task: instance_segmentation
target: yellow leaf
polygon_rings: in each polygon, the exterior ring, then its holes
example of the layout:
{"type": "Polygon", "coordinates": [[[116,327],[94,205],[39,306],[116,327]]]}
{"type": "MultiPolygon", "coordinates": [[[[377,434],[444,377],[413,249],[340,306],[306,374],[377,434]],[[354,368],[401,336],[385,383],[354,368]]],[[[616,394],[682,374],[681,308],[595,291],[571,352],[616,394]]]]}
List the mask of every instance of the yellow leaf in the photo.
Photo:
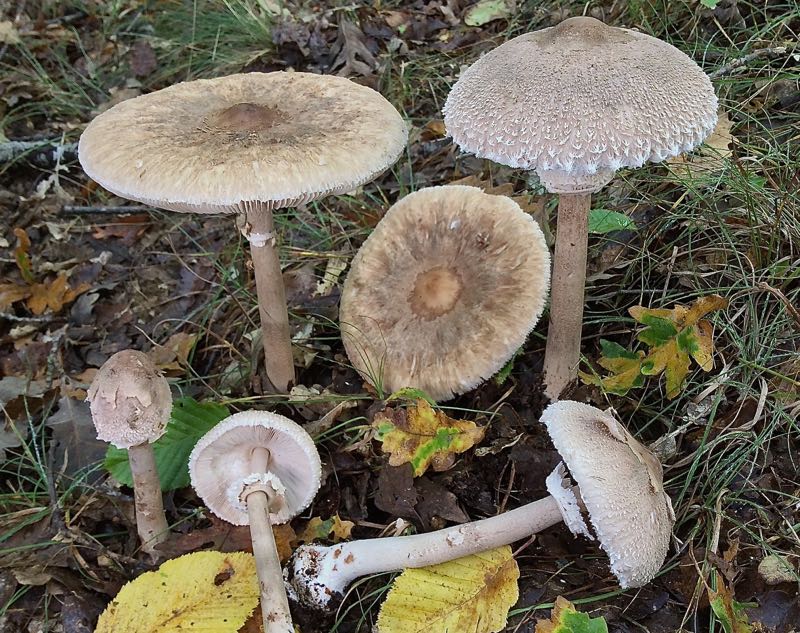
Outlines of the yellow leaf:
{"type": "Polygon", "coordinates": [[[519,570],[509,545],[492,550],[441,564],[418,569],[406,569],[395,581],[379,613],[377,628],[379,633],[456,633],[468,631],[472,633],[492,633],[502,630],[506,625],[508,610],[517,602],[519,570]]]}
{"type": "Polygon", "coordinates": [[[125,585],[99,618],[95,633],[166,633],[190,631],[194,633],[236,633],[258,604],[259,590],[253,555],[245,553],[226,553],[203,551],[190,554],[165,562],[158,570],[146,573],[125,585]]]}
{"type": "Polygon", "coordinates": [[[316,517],[310,519],[296,540],[302,543],[309,543],[316,540],[327,539],[332,536],[333,542],[338,542],[349,538],[355,523],[348,521],[342,521],[338,514],[326,520],[316,517]]]}
{"type": "Polygon", "coordinates": [[[376,430],[376,436],[383,444],[383,451],[390,454],[389,464],[393,466],[411,463],[414,469],[414,476],[421,476],[430,466],[436,471],[445,471],[453,465],[456,454],[465,452],[483,439],[485,429],[477,426],[474,422],[449,418],[444,412],[434,410],[426,400],[418,400],[416,404],[405,409],[394,409],[388,408],[374,417],[373,426],[376,430]]]}
{"type": "Polygon", "coordinates": [[[725,160],[732,155],[731,146],[734,138],[731,132],[732,124],[726,112],[721,111],[715,128],[711,134],[697,150],[690,154],[683,154],[668,160],[667,162],[672,173],[680,178],[698,178],[715,175],[724,169],[725,160]]]}
{"type": "Polygon", "coordinates": [[[608,629],[605,621],[602,617],[598,618],[590,618],[587,614],[577,611],[573,604],[561,596],[557,596],[551,616],[548,620],[539,619],[536,624],[535,633],[607,633],[608,629]]]}
{"type": "Polygon", "coordinates": [[[52,282],[35,283],[30,286],[30,294],[27,300],[28,308],[36,315],[42,315],[48,307],[55,313],[59,312],[64,306],[72,302],[80,294],[88,290],[89,284],[82,284],[75,289],[71,289],[67,282],[67,277],[65,273],[60,273],[52,282]]]}
{"type": "Polygon", "coordinates": [[[355,524],[352,521],[342,520],[337,513],[333,518],[333,525],[330,532],[332,533],[334,542],[338,542],[350,538],[352,530],[355,524]]]}

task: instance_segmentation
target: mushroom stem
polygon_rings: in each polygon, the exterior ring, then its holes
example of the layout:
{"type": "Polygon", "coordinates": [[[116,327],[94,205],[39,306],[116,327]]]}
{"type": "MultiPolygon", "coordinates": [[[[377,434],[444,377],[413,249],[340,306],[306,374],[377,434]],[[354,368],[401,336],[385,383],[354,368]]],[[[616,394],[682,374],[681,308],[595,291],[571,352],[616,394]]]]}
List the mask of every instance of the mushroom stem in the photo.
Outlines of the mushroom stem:
{"type": "Polygon", "coordinates": [[[588,240],[588,217],[591,201],[591,193],[562,193],[559,197],[558,220],[551,288],[550,317],[544,362],[545,394],[552,400],[558,399],[565,387],[576,377],[580,354],[588,240]]]}
{"type": "Polygon", "coordinates": [[[128,457],[134,485],[135,511],[138,534],[142,542],[142,550],[154,557],[156,553],[155,546],[167,539],[169,529],[163,506],[162,494],[152,444],[145,443],[139,445],[135,445],[128,448],[128,457]]]}
{"type": "MultiPolygon", "coordinates": [[[[281,565],[270,520],[270,500],[267,493],[261,489],[246,494],[245,501],[247,506],[252,542],[260,588],[262,614],[265,633],[294,633],[293,626],[284,584],[281,565]]],[[[264,473],[268,471],[270,455],[269,450],[263,447],[255,447],[251,453],[250,466],[253,473],[264,473]]]]}
{"type": "Polygon", "coordinates": [[[417,535],[352,541],[328,547],[314,546],[303,546],[296,551],[292,565],[292,585],[300,601],[310,607],[324,608],[335,594],[343,594],[350,582],[365,575],[438,564],[505,545],[539,532],[564,520],[559,505],[553,495],[493,517],[424,534],[417,535]]]}
{"type": "Polygon", "coordinates": [[[270,210],[259,209],[246,211],[246,236],[250,243],[262,329],[262,336],[267,376],[273,388],[278,392],[286,392],[295,378],[285,291],[275,237],[273,216],[270,210]]]}

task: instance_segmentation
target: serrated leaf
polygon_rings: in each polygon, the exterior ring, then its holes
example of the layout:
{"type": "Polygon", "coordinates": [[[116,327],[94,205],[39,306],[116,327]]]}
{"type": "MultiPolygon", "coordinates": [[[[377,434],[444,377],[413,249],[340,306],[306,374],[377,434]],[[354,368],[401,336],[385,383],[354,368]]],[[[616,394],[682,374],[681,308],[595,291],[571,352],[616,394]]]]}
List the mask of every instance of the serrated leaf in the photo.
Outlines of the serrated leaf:
{"type": "Polygon", "coordinates": [[[377,628],[379,633],[452,633],[466,631],[473,633],[494,633],[505,628],[509,609],[518,601],[518,586],[519,570],[509,545],[496,549],[437,565],[416,569],[407,569],[396,579],[379,613],[377,628]]]}
{"type": "Polygon", "coordinates": [[[237,633],[258,604],[259,592],[253,555],[245,553],[225,553],[204,551],[190,554],[165,562],[158,570],[145,573],[123,587],[99,618],[95,633],[168,633],[190,631],[197,633],[237,633]]]}
{"type": "Polygon", "coordinates": [[[615,211],[604,209],[593,209],[589,211],[588,222],[588,227],[589,233],[600,234],[604,234],[615,231],[624,230],[636,230],[636,225],[627,215],[615,211]]]}
{"type": "Polygon", "coordinates": [[[559,595],[556,601],[549,620],[538,620],[535,629],[535,633],[608,633],[607,625],[603,617],[590,618],[587,614],[577,611],[572,603],[559,595]]]}
{"type": "Polygon", "coordinates": [[[410,462],[414,470],[414,476],[421,476],[430,466],[436,471],[446,470],[454,464],[456,454],[465,452],[483,439],[485,429],[470,421],[452,419],[440,410],[434,410],[426,400],[418,400],[415,405],[410,406],[406,409],[387,409],[377,414],[372,424],[376,431],[376,438],[383,443],[383,451],[390,454],[389,464],[395,467],[410,462]]]}
{"type": "MultiPolygon", "coordinates": [[[[190,397],[175,400],[165,434],[153,444],[154,453],[162,490],[167,491],[189,486],[188,458],[197,441],[209,430],[230,413],[227,407],[214,403],[199,403],[190,397]]],[[[104,466],[114,478],[125,485],[132,486],[133,482],[129,466],[127,450],[110,446],[107,452],[104,466]]]]}
{"type": "Polygon", "coordinates": [[[745,610],[746,605],[735,601],[730,591],[720,575],[716,573],[717,579],[717,590],[708,588],[709,600],[716,619],[720,622],[725,633],[752,633],[753,629],[748,620],[745,610]]]}

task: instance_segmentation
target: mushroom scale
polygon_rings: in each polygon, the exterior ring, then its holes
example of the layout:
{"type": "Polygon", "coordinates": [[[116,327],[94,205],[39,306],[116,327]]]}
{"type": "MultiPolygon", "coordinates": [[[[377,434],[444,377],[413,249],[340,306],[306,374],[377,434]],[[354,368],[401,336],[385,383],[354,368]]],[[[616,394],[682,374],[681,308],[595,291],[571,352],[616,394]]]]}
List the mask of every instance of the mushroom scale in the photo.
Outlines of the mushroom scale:
{"type": "Polygon", "coordinates": [[[610,27],[591,17],[579,17],[566,20],[556,26],[518,36],[485,54],[463,73],[449,94],[443,110],[447,132],[461,149],[512,167],[535,170],[549,191],[560,193],[597,191],[612,178],[614,172],[621,167],[638,167],[649,161],[659,161],[695,148],[715,128],[718,101],[709,78],[690,57],[665,41],[628,29],[610,27]]]}
{"type": "Polygon", "coordinates": [[[579,485],[581,498],[587,509],[592,526],[610,560],[611,568],[623,588],[640,586],[650,581],[661,567],[666,556],[675,517],[670,500],[663,487],[661,465],[657,458],[634,438],[613,416],[589,405],[570,401],[559,401],[547,407],[541,416],[556,448],[568,466],[571,476],[579,485]]]}
{"type": "Polygon", "coordinates": [[[329,194],[343,193],[373,179],[398,159],[407,141],[407,127],[394,107],[378,92],[341,77],[295,72],[237,74],[214,79],[189,81],[122,102],[95,118],[80,137],[79,157],[86,174],[117,195],[174,211],[205,213],[232,213],[254,209],[276,209],[307,202],[329,194]]]}
{"type": "Polygon", "coordinates": [[[391,391],[407,386],[422,389],[438,401],[469,390],[498,371],[523,343],[542,313],[549,284],[550,257],[540,226],[510,198],[486,194],[478,188],[463,186],[430,187],[410,194],[391,207],[355,256],[342,293],[340,313],[342,336],[349,359],[365,380],[391,391]]]}

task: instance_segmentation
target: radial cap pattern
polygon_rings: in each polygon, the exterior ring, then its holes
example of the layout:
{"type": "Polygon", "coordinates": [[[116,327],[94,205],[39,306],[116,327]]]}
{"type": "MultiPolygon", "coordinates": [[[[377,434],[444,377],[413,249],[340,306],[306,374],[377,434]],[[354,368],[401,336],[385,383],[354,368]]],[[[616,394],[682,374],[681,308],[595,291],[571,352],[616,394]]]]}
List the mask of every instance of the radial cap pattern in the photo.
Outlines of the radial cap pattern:
{"type": "Polygon", "coordinates": [[[664,563],[675,518],[669,498],[663,488],[661,464],[655,456],[628,433],[613,416],[589,405],[570,401],[559,401],[547,407],[540,418],[546,426],[556,448],[563,458],[580,489],[580,495],[588,511],[591,523],[602,546],[610,558],[611,568],[623,588],[642,586],[652,579],[664,563]]]}
{"type": "Polygon", "coordinates": [[[340,316],[342,334],[348,356],[364,379],[390,392],[406,386],[422,389],[437,400],[445,400],[472,388],[499,370],[523,343],[543,311],[549,283],[549,254],[539,225],[510,198],[486,194],[476,187],[446,186],[424,189],[409,195],[391,207],[355,257],[342,294],[340,316]]]}
{"type": "Polygon", "coordinates": [[[302,203],[330,194],[346,192],[376,177],[397,160],[407,141],[407,126],[393,106],[377,92],[341,77],[292,72],[236,74],[216,79],[190,81],[122,102],[95,118],[80,137],[79,158],[86,173],[107,189],[120,196],[170,210],[188,212],[238,212],[252,207],[275,209],[302,203]]]}
{"type": "Polygon", "coordinates": [[[710,80],[691,58],[665,41],[631,30],[607,26],[594,18],[582,17],[567,19],[559,25],[516,37],[483,56],[464,72],[451,91],[444,107],[445,126],[455,143],[464,150],[505,165],[535,171],[550,192],[587,192],[599,190],[620,167],[638,167],[649,161],[660,161],[696,147],[714,128],[717,118],[717,100],[710,80]]]}

